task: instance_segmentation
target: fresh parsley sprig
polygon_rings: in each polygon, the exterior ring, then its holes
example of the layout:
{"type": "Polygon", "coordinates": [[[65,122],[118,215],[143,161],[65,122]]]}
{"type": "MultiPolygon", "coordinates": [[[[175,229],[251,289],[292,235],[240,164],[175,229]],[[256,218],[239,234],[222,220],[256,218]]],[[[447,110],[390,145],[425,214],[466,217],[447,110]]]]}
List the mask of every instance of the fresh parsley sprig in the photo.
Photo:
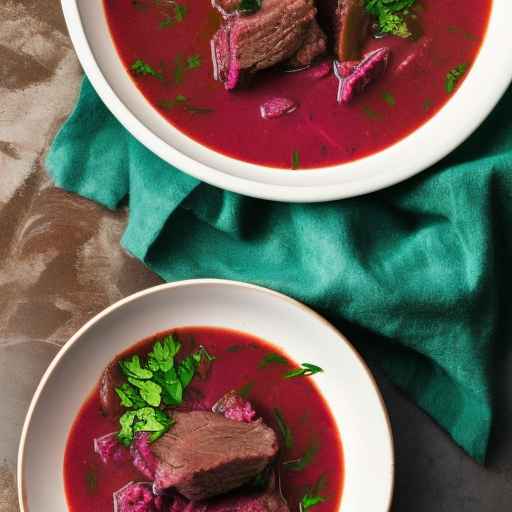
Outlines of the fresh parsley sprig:
{"type": "Polygon", "coordinates": [[[144,361],[139,355],[134,355],[119,362],[119,366],[127,381],[115,389],[121,404],[127,410],[120,418],[120,430],[118,434],[119,441],[124,445],[129,446],[137,432],[142,431],[150,432],[150,442],[155,441],[168,431],[173,422],[172,418],[164,411],[162,407],[177,406],[183,402],[184,391],[196,374],[203,372],[215,358],[202,346],[194,353],[186,357],[177,365],[176,358],[181,349],[181,343],[172,336],[168,336],[156,341],[144,361]]]}
{"type": "Polygon", "coordinates": [[[379,30],[383,33],[387,33],[393,35],[404,38],[410,37],[411,33],[407,25],[406,17],[411,7],[415,4],[416,0],[365,0],[365,7],[368,12],[377,18],[379,26],[379,30]]]}

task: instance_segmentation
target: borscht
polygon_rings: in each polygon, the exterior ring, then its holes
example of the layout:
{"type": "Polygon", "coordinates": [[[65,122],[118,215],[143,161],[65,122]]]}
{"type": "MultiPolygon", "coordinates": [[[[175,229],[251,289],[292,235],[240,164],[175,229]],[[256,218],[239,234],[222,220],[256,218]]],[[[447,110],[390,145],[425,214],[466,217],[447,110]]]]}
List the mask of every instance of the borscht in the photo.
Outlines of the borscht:
{"type": "Polygon", "coordinates": [[[64,459],[64,482],[69,511],[74,512],[263,512],[337,512],[341,501],[344,471],[341,440],[334,420],[313,379],[324,370],[311,361],[297,364],[269,343],[242,332],[210,327],[186,327],[158,334],[138,343],[116,357],[102,372],[98,384],[81,408],[72,426],[67,442],[64,459]]]}
{"type": "Polygon", "coordinates": [[[492,0],[103,0],[111,33],[121,59],[142,94],[172,125],[196,141],[226,155],[243,161],[279,168],[296,170],[329,166],[352,161],[382,150],[410,134],[435,114],[454,94],[469,72],[485,36],[492,0]]]}

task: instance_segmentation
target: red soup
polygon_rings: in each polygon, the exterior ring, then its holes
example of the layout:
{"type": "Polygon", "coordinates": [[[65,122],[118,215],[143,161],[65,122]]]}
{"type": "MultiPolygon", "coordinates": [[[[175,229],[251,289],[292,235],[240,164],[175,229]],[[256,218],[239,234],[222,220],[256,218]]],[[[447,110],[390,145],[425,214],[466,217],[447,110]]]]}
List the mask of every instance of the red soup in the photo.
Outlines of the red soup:
{"type": "MultiPolygon", "coordinates": [[[[69,509],[73,512],[217,512],[283,512],[291,511],[335,512],[339,507],[343,483],[343,458],[340,438],[333,417],[313,381],[320,368],[311,365],[307,372],[273,346],[252,336],[231,330],[205,327],[188,327],[160,334],[137,344],[116,358],[103,374],[98,385],[83,405],[72,427],[66,447],[64,465],[65,487],[69,509]],[[254,454],[233,474],[229,474],[245,455],[221,453],[220,458],[232,457],[230,461],[222,460],[221,480],[216,480],[218,468],[209,471],[211,453],[202,453],[205,440],[195,438],[193,447],[187,446],[187,437],[195,428],[179,433],[180,421],[202,415],[221,423],[221,427],[253,429],[244,434],[239,443],[245,443],[261,429],[275,440],[275,455],[264,461],[265,469],[251,476],[254,454]],[[174,485],[162,490],[161,448],[167,441],[175,443],[171,457],[181,450],[187,450],[183,464],[168,462],[174,485]],[[200,467],[192,477],[174,478],[190,461],[201,459],[200,467]],[[174,373],[170,366],[176,370],[174,377],[181,381],[182,394],[166,384],[162,376],[174,373]],[[140,440],[144,440],[151,453],[142,462],[134,456],[140,440]],[[156,381],[164,389],[160,403],[151,396],[156,381]],[[228,489],[225,482],[242,478],[228,489]],[[136,488],[138,482],[146,482],[142,491],[136,488]],[[190,502],[182,493],[199,499],[190,502]],[[170,419],[170,425],[161,419],[161,414],[170,419]],[[131,415],[136,417],[132,423],[125,421],[131,415]],[[124,489],[135,492],[127,498],[124,489]],[[157,469],[148,469],[148,464],[154,464],[157,469]],[[160,433],[158,423],[166,426],[160,433]],[[147,442],[149,434],[156,437],[147,442]]],[[[216,430],[209,451],[221,451],[229,436],[216,430]]],[[[268,441],[256,442],[257,451],[268,441]]]]}
{"type": "Polygon", "coordinates": [[[326,0],[214,0],[215,9],[209,0],[103,0],[112,35],[122,60],[148,101],[176,127],[200,143],[229,156],[249,162],[282,168],[303,169],[339,164],[367,156],[395,143],[422,125],[448,101],[470,70],[484,37],[492,0],[338,0],[326,0]]]}

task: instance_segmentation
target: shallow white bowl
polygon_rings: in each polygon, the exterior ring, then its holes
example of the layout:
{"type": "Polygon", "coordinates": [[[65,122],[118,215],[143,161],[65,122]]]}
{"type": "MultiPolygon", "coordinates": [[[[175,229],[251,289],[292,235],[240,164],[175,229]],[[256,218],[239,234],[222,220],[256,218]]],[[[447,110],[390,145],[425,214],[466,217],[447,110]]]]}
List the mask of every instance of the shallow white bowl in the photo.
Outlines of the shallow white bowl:
{"type": "Polygon", "coordinates": [[[512,0],[494,0],[487,36],[472,71],[449,103],[428,122],[409,136],[384,151],[350,163],[303,172],[279,170],[259,165],[249,164],[220,154],[196,142],[172,126],[152,107],[138,90],[120,61],[110,35],[101,0],[62,0],[63,11],[74,46],[83,67],[96,90],[107,106],[119,120],[138,140],[163,159],[183,171],[213,185],[249,196],[291,202],[316,202],[350,197],[377,190],[404,180],[432,165],[451,151],[463,141],[476,129],[497,103],[512,79],[512,41],[509,24],[512,17],[512,0]]]}
{"type": "Polygon", "coordinates": [[[281,294],[249,284],[217,280],[193,280],[162,285],[137,293],[109,307],[86,324],[62,348],[44,375],[31,403],[23,429],[18,460],[18,490],[22,512],[67,512],[63,481],[63,458],[68,433],[79,408],[97,382],[102,370],[113,357],[137,341],[160,331],[181,326],[219,326],[240,330],[265,339],[283,350],[297,362],[314,361],[326,371],[313,377],[331,409],[342,439],[345,463],[345,480],[341,506],[342,512],[388,512],[391,503],[394,471],[393,446],[388,418],[381,396],[367,367],[348,341],[324,319],[305,306],[281,294]]]}

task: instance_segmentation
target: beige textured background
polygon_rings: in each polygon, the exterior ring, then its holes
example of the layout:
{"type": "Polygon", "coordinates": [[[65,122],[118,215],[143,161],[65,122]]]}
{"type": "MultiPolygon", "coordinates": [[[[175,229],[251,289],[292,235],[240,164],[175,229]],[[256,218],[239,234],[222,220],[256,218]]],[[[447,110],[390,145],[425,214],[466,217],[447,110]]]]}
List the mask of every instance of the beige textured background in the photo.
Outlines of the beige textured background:
{"type": "Polygon", "coordinates": [[[42,373],[58,349],[79,326],[106,306],[126,295],[161,281],[120,250],[119,242],[126,213],[111,213],[91,203],[53,188],[41,162],[51,138],[73,105],[82,73],[67,35],[58,0],[0,0],[0,433],[0,512],[17,511],[14,474],[19,433],[30,398],[42,373]]]}
{"type": "MultiPolygon", "coordinates": [[[[77,328],[107,305],[135,291],[159,283],[159,279],[122,251],[119,242],[127,212],[112,213],[82,199],[53,188],[43,168],[44,154],[53,135],[72,107],[81,77],[81,71],[67,36],[58,0],[0,0],[0,512],[18,511],[15,487],[16,452],[24,415],[39,378],[58,349],[77,328]]],[[[377,373],[390,413],[396,441],[397,459],[397,484],[393,512],[512,512],[512,393],[500,395],[488,468],[480,467],[467,457],[420,411],[406,400],[377,373]]],[[[512,390],[512,360],[508,365],[506,389],[512,390]]]]}

